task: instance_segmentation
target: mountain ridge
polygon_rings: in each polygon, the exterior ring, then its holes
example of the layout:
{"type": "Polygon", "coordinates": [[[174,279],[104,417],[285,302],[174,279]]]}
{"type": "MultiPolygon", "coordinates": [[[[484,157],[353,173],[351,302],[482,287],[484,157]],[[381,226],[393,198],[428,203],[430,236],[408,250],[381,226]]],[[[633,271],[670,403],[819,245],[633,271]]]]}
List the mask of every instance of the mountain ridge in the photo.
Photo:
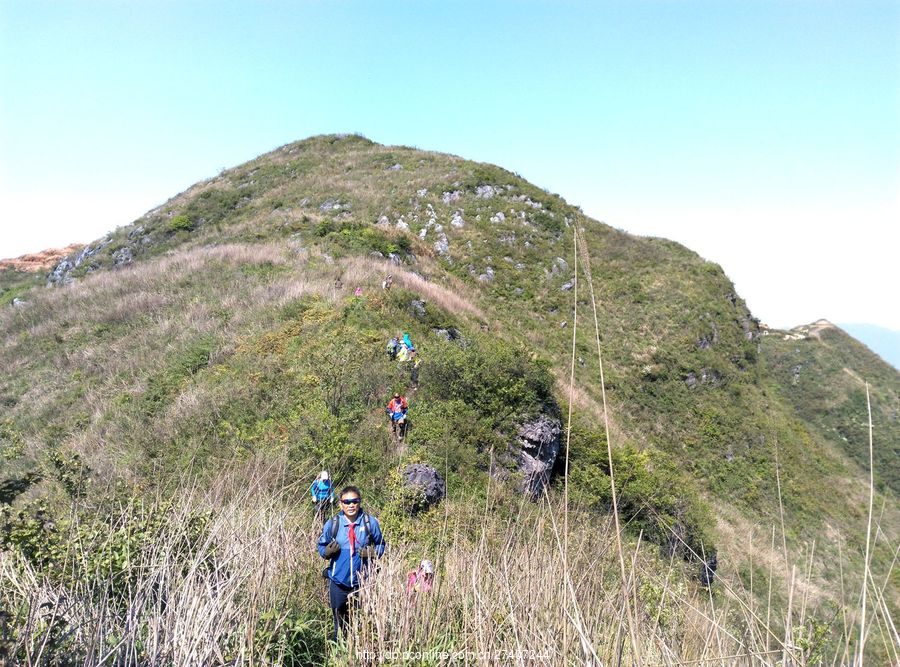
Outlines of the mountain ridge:
{"type": "MultiPolygon", "coordinates": [[[[409,148],[380,146],[361,137],[333,135],[288,144],[192,187],[60,263],[51,274],[52,291],[21,275],[0,272],[1,298],[26,302],[0,314],[8,345],[0,354],[7,375],[0,386],[0,400],[8,409],[7,432],[32,445],[7,461],[18,477],[49,468],[44,452],[76,453],[94,469],[163,492],[185,466],[211,472],[259,451],[331,467],[377,488],[399,457],[383,432],[376,401],[410,378],[380,357],[383,342],[399,328],[411,331],[422,349],[423,364],[407,454],[446,470],[451,492],[486,498],[495,482],[513,489],[521,474],[515,429],[555,403],[563,415],[570,399],[576,409],[569,454],[572,501],[589,510],[608,512],[611,499],[597,350],[583,260],[574,254],[573,230],[584,233],[600,315],[600,335],[622,518],[662,549],[696,561],[682,546],[718,553],[723,576],[753,577],[742,529],[786,520],[786,542],[795,547],[816,539],[820,546],[813,566],[820,603],[837,600],[837,543],[822,536],[839,535],[848,571],[860,567],[860,491],[866,485],[867,447],[857,378],[874,378],[874,412],[885,444],[877,478],[887,534],[896,511],[897,378],[871,352],[838,330],[818,323],[785,333],[761,327],[720,267],[675,242],[620,233],[503,168],[409,148]],[[398,286],[385,293],[379,283],[392,272],[398,286]],[[40,394],[24,378],[25,371],[42,380],[40,394]],[[572,355],[576,373],[573,395],[567,393],[572,355]]],[[[405,510],[393,490],[372,492],[398,532],[409,530],[405,510]]],[[[555,462],[547,493],[562,493],[562,457],[555,462]]],[[[48,480],[27,493],[56,493],[48,480]]],[[[876,562],[891,558],[884,544],[878,544],[876,562]]]]}

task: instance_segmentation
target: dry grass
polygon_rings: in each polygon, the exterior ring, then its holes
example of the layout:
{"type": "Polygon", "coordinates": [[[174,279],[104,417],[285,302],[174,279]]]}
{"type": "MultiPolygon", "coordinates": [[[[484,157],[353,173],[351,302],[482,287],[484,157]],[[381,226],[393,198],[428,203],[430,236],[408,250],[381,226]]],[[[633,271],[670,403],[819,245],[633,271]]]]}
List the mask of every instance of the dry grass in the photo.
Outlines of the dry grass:
{"type": "Polygon", "coordinates": [[[472,301],[464,298],[460,295],[473,292],[455,281],[449,287],[427,280],[420,275],[401,266],[395,265],[387,261],[370,258],[351,258],[342,263],[345,268],[344,281],[347,286],[362,285],[380,289],[381,282],[387,274],[392,274],[395,285],[403,287],[419,294],[427,301],[455,315],[462,316],[467,315],[482,321],[487,320],[484,312],[472,301]]]}
{"type": "MultiPolygon", "coordinates": [[[[317,534],[301,504],[312,467],[305,476],[261,457],[223,471],[204,492],[187,483],[166,511],[165,529],[127,565],[127,586],[99,575],[68,584],[43,578],[22,558],[9,551],[0,552],[0,602],[5,608],[25,610],[16,634],[16,653],[29,664],[50,664],[61,649],[79,664],[297,664],[285,660],[297,650],[319,646],[299,664],[631,665],[634,661],[622,596],[633,598],[641,665],[804,665],[841,663],[843,639],[856,637],[852,617],[842,631],[836,618],[837,647],[826,653],[810,632],[814,601],[802,591],[808,568],[787,572],[774,556],[770,569],[775,588],[790,579],[793,603],[788,608],[758,607],[757,597],[726,571],[714,595],[692,584],[679,561],[664,562],[637,541],[626,542],[626,580],[623,592],[612,517],[571,510],[567,558],[563,550],[563,505],[547,498],[536,505],[523,502],[516,517],[498,522],[490,509],[449,500],[442,516],[430,516],[442,532],[437,552],[423,553],[421,544],[389,542],[389,551],[361,591],[348,640],[326,650],[327,612],[321,604],[320,561],[313,548],[317,534]],[[405,593],[405,574],[411,564],[426,556],[434,560],[438,575],[432,593],[411,597],[405,593]],[[286,643],[295,609],[306,609],[302,646],[286,643]],[[208,517],[197,531],[196,517],[208,517]]],[[[884,641],[890,656],[900,648],[883,594],[885,573],[871,586],[876,602],[871,618],[871,640],[884,641]]],[[[72,568],[100,545],[75,542],[71,552],[72,568]]],[[[109,519],[110,538],[134,513],[125,507],[118,518],[109,519]]],[[[771,583],[765,578],[754,585],[763,592],[771,583]]]]}

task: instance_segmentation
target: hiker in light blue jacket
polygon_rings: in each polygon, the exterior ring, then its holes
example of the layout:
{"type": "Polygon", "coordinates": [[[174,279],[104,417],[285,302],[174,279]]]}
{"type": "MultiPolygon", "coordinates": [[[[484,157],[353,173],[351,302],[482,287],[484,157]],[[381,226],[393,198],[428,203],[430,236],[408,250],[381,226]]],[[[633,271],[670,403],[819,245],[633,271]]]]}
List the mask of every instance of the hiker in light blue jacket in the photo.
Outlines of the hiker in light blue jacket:
{"type": "Polygon", "coordinates": [[[330,563],[323,573],[329,580],[329,599],[334,621],[333,639],[337,641],[339,635],[346,631],[349,613],[349,597],[358,590],[372,563],[384,554],[385,544],[377,518],[368,515],[362,508],[360,490],[354,486],[347,486],[340,493],[341,512],[326,522],[318,542],[318,553],[330,563]]]}
{"type": "Polygon", "coordinates": [[[324,469],[312,483],[310,490],[312,501],[316,507],[316,517],[320,524],[325,521],[325,517],[330,514],[334,501],[334,495],[332,483],[328,472],[324,469]]]}

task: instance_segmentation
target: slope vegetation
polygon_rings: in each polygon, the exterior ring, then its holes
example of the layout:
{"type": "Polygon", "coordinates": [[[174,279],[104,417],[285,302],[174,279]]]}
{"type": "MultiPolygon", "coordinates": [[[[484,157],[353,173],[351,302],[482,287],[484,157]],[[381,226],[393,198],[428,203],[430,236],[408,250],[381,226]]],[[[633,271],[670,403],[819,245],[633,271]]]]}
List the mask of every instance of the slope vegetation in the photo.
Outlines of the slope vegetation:
{"type": "MultiPolygon", "coordinates": [[[[214,494],[209,507],[230,507],[217,489],[256,474],[279,521],[298,522],[296,504],[319,468],[362,486],[409,564],[421,553],[445,550],[453,516],[459,563],[481,551],[494,523],[516,525],[524,510],[516,435],[522,424],[541,415],[563,421],[562,452],[542,500],[551,509],[567,496],[574,510],[608,518],[612,497],[593,306],[597,306],[620,513],[647,579],[629,623],[650,618],[652,638],[662,629],[670,576],[694,591],[697,562],[718,554],[719,576],[729,592],[742,589],[756,651],[807,640],[807,658],[829,641],[839,656],[854,602],[841,596],[842,575],[854,583],[864,575],[868,440],[861,377],[872,383],[881,519],[872,559],[877,572],[889,573],[897,541],[897,373],[836,329],[819,327],[796,339],[763,332],[719,266],[670,241],[632,236],[585,217],[578,208],[501,168],[409,148],[381,146],[358,136],[322,136],[288,145],[192,187],[136,221],[70,255],[46,278],[7,269],[2,278],[0,389],[4,553],[42,574],[68,568],[72,506],[107,517],[110,503],[182,498],[187,487],[214,494]],[[410,461],[431,464],[447,478],[448,500],[423,514],[420,499],[403,487],[399,470],[410,461]],[[405,443],[390,439],[382,406],[394,390],[410,395],[412,425],[405,443]],[[383,346],[398,331],[411,332],[423,360],[416,391],[409,367],[388,361],[383,346]],[[762,626],[754,606],[767,593],[752,582],[772,579],[774,563],[784,573],[767,597],[789,610],[762,626]],[[792,618],[793,565],[805,572],[803,619],[792,618]],[[658,552],[676,569],[654,579],[658,552]],[[471,517],[470,508],[490,505],[492,521],[471,517]],[[764,538],[777,525],[784,549],[764,538]],[[387,273],[395,279],[390,292],[379,287],[387,273]],[[653,555],[639,550],[641,540],[655,544],[653,555]],[[575,256],[575,228],[585,241],[575,256]],[[571,437],[564,430],[572,407],[571,437]]],[[[315,606],[292,596],[289,586],[265,594],[290,597],[304,643],[317,636],[315,606]]],[[[670,662],[708,654],[706,641],[669,621],[680,640],[670,662]]],[[[896,574],[879,597],[882,622],[898,608],[896,574]]],[[[175,537],[179,544],[211,534],[208,506],[185,503],[200,515],[194,537],[175,537]]],[[[463,624],[451,641],[468,648],[469,627],[463,624]]],[[[603,633],[595,618],[583,618],[582,633],[603,633]]],[[[579,656],[574,633],[560,655],[579,656]]],[[[597,635],[597,643],[615,652],[614,638],[597,635]]],[[[432,646],[447,639],[425,633],[432,646]]],[[[510,646],[494,636],[486,646],[510,646]]]]}

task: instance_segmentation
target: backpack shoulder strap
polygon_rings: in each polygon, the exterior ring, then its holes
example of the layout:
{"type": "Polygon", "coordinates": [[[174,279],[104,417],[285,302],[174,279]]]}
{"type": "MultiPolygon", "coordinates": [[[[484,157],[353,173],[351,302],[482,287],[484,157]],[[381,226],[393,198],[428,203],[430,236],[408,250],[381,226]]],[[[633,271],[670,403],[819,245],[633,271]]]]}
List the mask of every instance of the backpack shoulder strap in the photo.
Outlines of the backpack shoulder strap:
{"type": "Polygon", "coordinates": [[[331,522],[331,539],[335,541],[340,523],[339,519],[340,515],[339,514],[332,517],[331,522]]]}
{"type": "Polygon", "coordinates": [[[375,538],[374,534],[371,529],[370,518],[368,513],[364,513],[363,516],[364,521],[367,534],[372,544],[375,544],[375,538]]]}

